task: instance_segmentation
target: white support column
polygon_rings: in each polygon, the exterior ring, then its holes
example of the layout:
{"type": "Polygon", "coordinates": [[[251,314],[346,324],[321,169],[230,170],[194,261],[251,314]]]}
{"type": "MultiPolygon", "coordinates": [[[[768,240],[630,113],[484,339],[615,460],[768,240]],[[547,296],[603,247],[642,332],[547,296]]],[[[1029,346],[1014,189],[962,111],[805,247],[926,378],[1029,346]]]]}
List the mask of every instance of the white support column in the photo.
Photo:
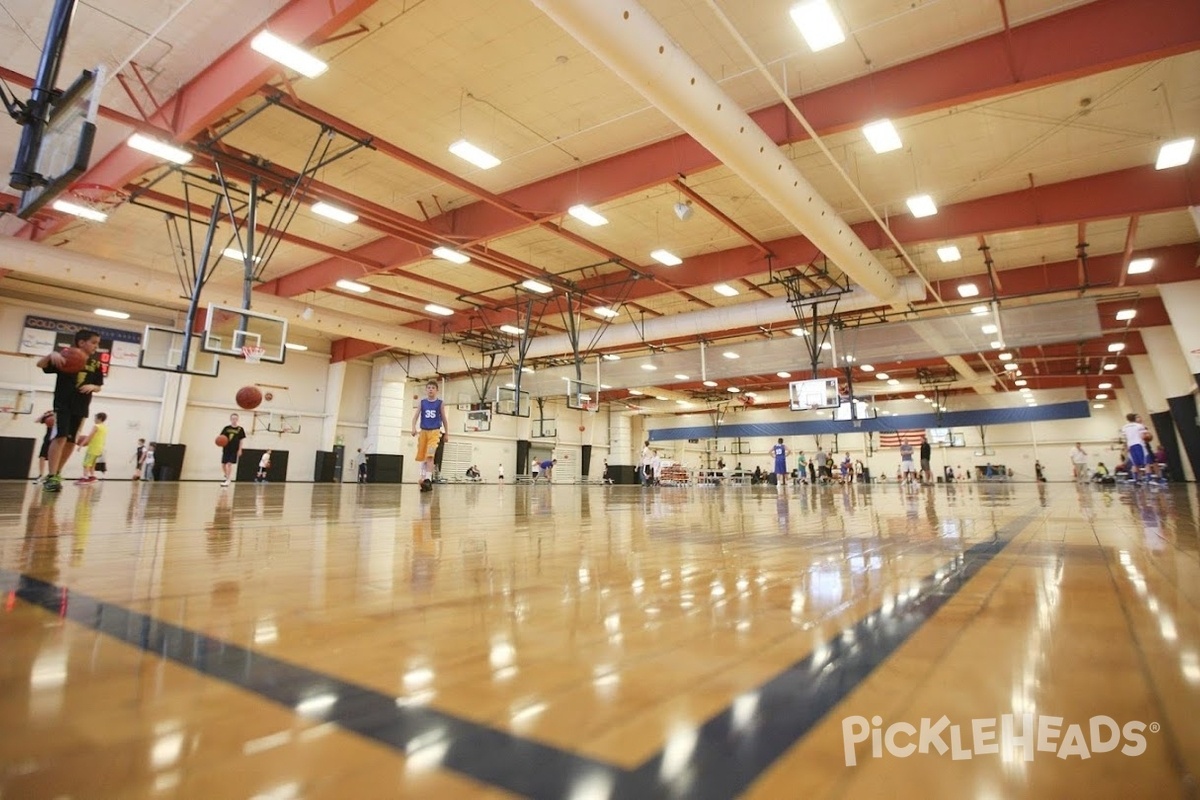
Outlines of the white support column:
{"type": "Polygon", "coordinates": [[[1167,410],[1166,396],[1161,389],[1158,382],[1157,374],[1150,356],[1146,355],[1131,355],[1129,359],[1137,384],[1137,388],[1145,405],[1143,409],[1133,409],[1138,413],[1155,413],[1167,410]]]}
{"type": "Polygon", "coordinates": [[[1200,307],[1200,280],[1172,284],[1160,293],[1171,323],[1171,328],[1181,350],[1194,381],[1196,375],[1200,375],[1200,316],[1196,312],[1200,307]]]}
{"type": "Polygon", "coordinates": [[[192,379],[190,374],[167,373],[165,376],[163,398],[155,437],[149,441],[168,443],[177,443],[184,423],[192,379]]]}
{"type": "MultiPolygon", "coordinates": [[[[1180,346],[1180,339],[1172,326],[1161,326],[1141,330],[1141,336],[1147,350],[1148,357],[1158,379],[1158,384],[1163,393],[1164,399],[1189,394],[1196,389],[1195,381],[1180,346]]],[[[1191,314],[1195,317],[1195,309],[1191,314]]]]}
{"type": "Polygon", "coordinates": [[[327,368],[326,391],[324,413],[324,421],[321,442],[321,450],[331,451],[336,442],[336,432],[340,417],[340,410],[347,366],[346,362],[330,363],[327,368]]]}
{"type": "Polygon", "coordinates": [[[635,464],[631,425],[631,414],[614,411],[610,405],[609,412],[609,465],[628,465],[635,464]]]}
{"type": "Polygon", "coordinates": [[[364,443],[363,452],[398,455],[402,452],[402,440],[405,430],[405,373],[393,360],[380,358],[373,363],[367,437],[364,443]]]}

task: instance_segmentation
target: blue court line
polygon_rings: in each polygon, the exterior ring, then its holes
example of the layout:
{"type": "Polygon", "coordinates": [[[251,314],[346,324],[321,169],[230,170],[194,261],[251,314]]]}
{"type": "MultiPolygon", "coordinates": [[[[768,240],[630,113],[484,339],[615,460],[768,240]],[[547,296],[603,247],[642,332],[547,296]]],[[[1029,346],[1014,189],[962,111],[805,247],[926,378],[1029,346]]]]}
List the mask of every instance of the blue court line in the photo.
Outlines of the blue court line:
{"type": "Polygon", "coordinates": [[[739,713],[731,705],[701,725],[684,753],[672,754],[666,747],[632,771],[423,706],[398,706],[395,697],[254,651],[28,576],[0,568],[0,588],[26,602],[118,640],[292,709],[318,696],[338,698],[328,708],[305,718],[327,721],[399,751],[443,742],[447,745],[439,766],[473,779],[527,797],[558,800],[587,785],[592,791],[606,787],[611,798],[731,798],[745,790],[785,752],[797,743],[1011,541],[1037,514],[1033,511],[1004,525],[991,540],[972,546],[935,573],[924,578],[913,598],[897,598],[887,612],[876,610],[764,684],[741,695],[756,700],[750,713],[739,713]]]}

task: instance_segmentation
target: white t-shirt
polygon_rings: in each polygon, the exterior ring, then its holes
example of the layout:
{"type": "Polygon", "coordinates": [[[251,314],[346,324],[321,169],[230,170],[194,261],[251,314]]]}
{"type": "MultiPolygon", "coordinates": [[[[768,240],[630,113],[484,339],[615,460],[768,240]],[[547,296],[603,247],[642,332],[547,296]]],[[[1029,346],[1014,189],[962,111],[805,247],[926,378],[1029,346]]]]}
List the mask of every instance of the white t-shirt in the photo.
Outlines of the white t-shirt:
{"type": "Polygon", "coordinates": [[[1144,424],[1136,422],[1130,422],[1122,427],[1121,431],[1125,438],[1127,446],[1144,445],[1143,434],[1148,431],[1144,424]]]}
{"type": "Polygon", "coordinates": [[[1082,449],[1077,447],[1071,453],[1071,459],[1074,464],[1081,465],[1087,463],[1087,455],[1082,449]]]}

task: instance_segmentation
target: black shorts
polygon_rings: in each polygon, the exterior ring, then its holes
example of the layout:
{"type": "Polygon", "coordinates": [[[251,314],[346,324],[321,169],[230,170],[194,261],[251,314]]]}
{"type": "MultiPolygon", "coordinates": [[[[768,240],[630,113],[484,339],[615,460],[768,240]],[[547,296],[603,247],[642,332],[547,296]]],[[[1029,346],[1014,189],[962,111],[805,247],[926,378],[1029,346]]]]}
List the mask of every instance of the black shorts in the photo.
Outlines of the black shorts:
{"type": "Polygon", "coordinates": [[[53,437],[53,427],[49,427],[43,439],[39,453],[39,459],[48,459],[49,455],[49,447],[53,437]]]}
{"type": "Polygon", "coordinates": [[[52,438],[67,438],[74,441],[87,415],[74,415],[69,410],[55,408],[55,426],[52,434],[52,438]]]}
{"type": "Polygon", "coordinates": [[[236,464],[238,459],[238,448],[237,444],[233,444],[224,448],[222,454],[222,464],[236,464]]]}

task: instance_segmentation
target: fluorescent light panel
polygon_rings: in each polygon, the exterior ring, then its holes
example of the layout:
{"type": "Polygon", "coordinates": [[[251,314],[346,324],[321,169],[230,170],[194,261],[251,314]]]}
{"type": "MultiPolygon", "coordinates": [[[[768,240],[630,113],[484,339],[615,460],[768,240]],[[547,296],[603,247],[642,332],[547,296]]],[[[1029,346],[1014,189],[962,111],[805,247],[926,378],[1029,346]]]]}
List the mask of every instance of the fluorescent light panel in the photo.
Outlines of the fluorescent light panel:
{"type": "Polygon", "coordinates": [[[103,212],[60,199],[53,201],[52,208],[58,211],[76,216],[96,222],[105,222],[108,215],[103,212]]]}
{"type": "Polygon", "coordinates": [[[899,149],[902,145],[899,135],[891,121],[887,119],[883,119],[868,124],[863,127],[863,133],[876,153],[880,154],[899,149]]]}
{"type": "Polygon", "coordinates": [[[371,291],[371,287],[367,285],[346,279],[340,279],[335,284],[338,288],[362,294],[367,293],[371,291]]]}
{"type": "Polygon", "coordinates": [[[533,279],[529,279],[520,284],[525,288],[531,291],[543,294],[547,294],[553,291],[552,287],[539,281],[533,279]]]}
{"type": "Polygon", "coordinates": [[[713,286],[713,290],[719,294],[728,297],[733,297],[738,295],[739,291],[735,288],[724,283],[721,283],[713,286]]]}
{"type": "Polygon", "coordinates": [[[975,315],[981,315],[989,313],[990,310],[988,306],[984,305],[979,305],[971,307],[971,313],[975,315]]]}
{"type": "Polygon", "coordinates": [[[188,164],[192,159],[192,154],[178,147],[140,133],[133,133],[126,142],[129,146],[157,157],[178,164],[188,164]]]}
{"type": "Polygon", "coordinates": [[[355,222],[359,219],[356,214],[324,202],[325,201],[319,201],[312,206],[313,212],[325,217],[344,224],[350,224],[355,222]]]}
{"type": "Polygon", "coordinates": [[[602,317],[609,319],[616,318],[619,314],[616,310],[602,306],[594,309],[594,313],[602,317]]]}
{"type": "Polygon", "coordinates": [[[603,216],[585,205],[578,204],[568,208],[568,213],[573,217],[592,227],[598,227],[607,224],[608,220],[603,216]]]}
{"type": "Polygon", "coordinates": [[[430,303],[423,308],[428,312],[443,316],[449,316],[454,314],[453,310],[449,308],[436,304],[430,303]]]}
{"type": "Polygon", "coordinates": [[[617,361],[621,359],[621,356],[616,354],[609,353],[607,354],[603,354],[602,357],[604,360],[611,361],[617,361]]]}
{"type": "Polygon", "coordinates": [[[951,245],[937,248],[937,253],[940,260],[945,263],[955,262],[961,260],[961,252],[957,246],[951,245]]]}
{"type": "Polygon", "coordinates": [[[791,373],[785,371],[777,372],[777,377],[784,379],[787,379],[791,377],[791,373]]]}
{"type": "Polygon", "coordinates": [[[314,78],[324,73],[328,68],[327,64],[298,47],[265,30],[255,36],[251,43],[252,49],[309,78],[314,78]]]}
{"type": "Polygon", "coordinates": [[[1115,317],[1117,321],[1127,321],[1135,318],[1138,312],[1134,309],[1124,309],[1118,311],[1115,317]]]}
{"type": "Polygon", "coordinates": [[[1189,137],[1166,142],[1160,148],[1156,163],[1156,169],[1160,170],[1183,165],[1189,162],[1195,143],[1195,139],[1189,137]]]}
{"type": "Polygon", "coordinates": [[[470,257],[459,252],[443,246],[440,246],[433,249],[432,253],[435,257],[458,264],[464,264],[470,262],[470,257]]]}
{"type": "Polygon", "coordinates": [[[964,298],[978,296],[979,290],[977,286],[973,283],[965,283],[957,286],[957,290],[960,296],[964,298]]]}
{"type": "MultiPolygon", "coordinates": [[[[241,251],[235,248],[230,247],[223,250],[221,254],[225,257],[244,263],[245,259],[245,254],[241,251]]],[[[251,258],[254,263],[260,261],[259,256],[255,256],[251,258]]]]}
{"type": "Polygon", "coordinates": [[[668,251],[662,249],[658,249],[651,252],[651,257],[655,260],[667,266],[676,266],[682,264],[682,259],[673,254],[668,251]]]}
{"type": "Polygon", "coordinates": [[[499,331],[512,335],[520,335],[524,333],[524,329],[511,325],[506,324],[499,327],[499,331]]]}
{"type": "Polygon", "coordinates": [[[449,146],[449,151],[457,156],[482,169],[487,170],[499,165],[501,160],[464,139],[460,139],[449,146]]]}
{"type": "Polygon", "coordinates": [[[284,346],[286,349],[296,351],[307,351],[309,348],[306,346],[301,344],[289,342],[285,342],[284,346]]]}
{"type": "Polygon", "coordinates": [[[813,52],[818,52],[841,43],[845,41],[845,35],[826,0],[807,0],[793,6],[789,12],[790,16],[808,45],[813,52]]]}
{"type": "Polygon", "coordinates": [[[1154,264],[1154,259],[1150,258],[1138,258],[1131,261],[1128,268],[1128,274],[1142,274],[1150,271],[1154,264]]]}
{"type": "Polygon", "coordinates": [[[937,215],[937,207],[930,195],[925,194],[907,198],[906,203],[913,216],[919,218],[937,215]]]}
{"type": "Polygon", "coordinates": [[[131,318],[129,313],[106,309],[98,308],[94,310],[94,314],[99,316],[122,320],[131,318]]]}

